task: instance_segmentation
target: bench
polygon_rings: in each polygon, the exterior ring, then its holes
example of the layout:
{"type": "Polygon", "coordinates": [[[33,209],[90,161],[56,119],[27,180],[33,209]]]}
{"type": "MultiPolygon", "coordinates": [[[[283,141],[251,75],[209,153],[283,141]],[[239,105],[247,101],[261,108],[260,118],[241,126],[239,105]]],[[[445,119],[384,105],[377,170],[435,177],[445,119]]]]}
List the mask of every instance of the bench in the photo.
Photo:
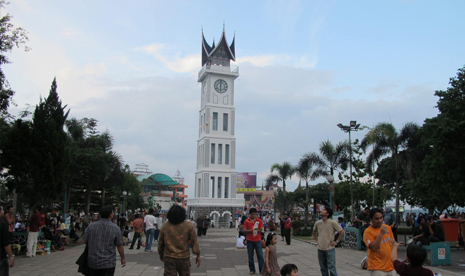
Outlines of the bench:
{"type": "Polygon", "coordinates": [[[451,265],[450,248],[450,243],[448,242],[431,242],[430,245],[422,245],[423,248],[426,249],[428,256],[427,255],[427,260],[425,262],[429,265],[434,266],[447,265],[451,265]]]}

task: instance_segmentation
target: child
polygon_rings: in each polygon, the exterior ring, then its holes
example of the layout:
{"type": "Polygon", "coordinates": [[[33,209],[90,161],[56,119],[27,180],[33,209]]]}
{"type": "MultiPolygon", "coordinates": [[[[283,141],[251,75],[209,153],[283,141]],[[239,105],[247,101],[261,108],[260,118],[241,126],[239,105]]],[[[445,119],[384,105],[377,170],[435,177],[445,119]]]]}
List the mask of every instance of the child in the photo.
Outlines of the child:
{"type": "Polygon", "coordinates": [[[245,245],[245,236],[243,231],[239,231],[239,232],[236,243],[236,248],[239,249],[244,249],[245,245]]]}
{"type": "Polygon", "coordinates": [[[399,261],[397,255],[397,250],[400,243],[393,241],[392,243],[393,247],[391,256],[391,260],[397,273],[401,276],[434,276],[431,270],[422,267],[423,262],[424,262],[427,256],[426,250],[420,246],[414,244],[410,244],[407,248],[407,253],[406,260],[409,260],[410,265],[399,261]]]}
{"type": "Polygon", "coordinates": [[[269,233],[267,237],[266,243],[265,256],[265,263],[261,273],[262,275],[263,276],[279,276],[280,270],[277,259],[276,246],[278,239],[277,240],[277,235],[274,233],[269,233]]]}
{"type": "Polygon", "coordinates": [[[294,264],[287,264],[282,267],[280,272],[281,274],[281,276],[298,276],[298,269],[296,265],[294,264]]]}

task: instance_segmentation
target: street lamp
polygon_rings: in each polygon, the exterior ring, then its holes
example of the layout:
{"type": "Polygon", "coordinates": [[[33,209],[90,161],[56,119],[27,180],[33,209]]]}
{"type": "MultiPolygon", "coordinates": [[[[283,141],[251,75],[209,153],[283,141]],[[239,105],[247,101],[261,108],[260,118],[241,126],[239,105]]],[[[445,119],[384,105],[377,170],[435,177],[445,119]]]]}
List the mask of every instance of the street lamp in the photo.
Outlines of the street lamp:
{"type": "Polygon", "coordinates": [[[123,197],[123,201],[122,214],[124,214],[125,210],[125,203],[127,192],[125,191],[122,192],[123,197]]]}
{"type": "Polygon", "coordinates": [[[355,218],[354,217],[354,208],[353,203],[354,205],[353,198],[353,184],[352,177],[353,179],[352,172],[352,154],[351,135],[351,131],[358,131],[360,126],[356,121],[350,121],[350,125],[348,126],[342,125],[340,122],[337,126],[343,131],[349,133],[349,145],[350,159],[349,163],[350,169],[350,184],[351,204],[351,219],[355,218]]]}
{"type": "Polygon", "coordinates": [[[330,174],[326,177],[326,178],[330,185],[329,191],[330,201],[330,205],[331,209],[335,210],[334,209],[334,206],[332,202],[332,193],[334,188],[333,184],[334,180],[334,176],[330,174]]]}

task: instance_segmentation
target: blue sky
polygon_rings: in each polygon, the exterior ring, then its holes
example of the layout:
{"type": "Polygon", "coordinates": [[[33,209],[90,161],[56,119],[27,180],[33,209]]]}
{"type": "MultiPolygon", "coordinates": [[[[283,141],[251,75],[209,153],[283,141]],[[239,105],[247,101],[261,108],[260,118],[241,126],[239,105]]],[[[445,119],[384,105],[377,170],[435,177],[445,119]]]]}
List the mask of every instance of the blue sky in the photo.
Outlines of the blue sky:
{"type": "MultiPolygon", "coordinates": [[[[465,1],[170,1],[39,1],[15,0],[0,12],[13,14],[13,23],[29,31],[29,52],[16,50],[9,56],[14,63],[3,67],[12,87],[17,92],[15,99],[18,105],[9,111],[15,115],[28,104],[35,106],[41,96],[47,96],[52,79],[57,76],[59,95],[71,110],[70,117],[92,117],[97,119],[101,130],[108,129],[114,136],[117,150],[131,167],[138,163],[146,163],[154,171],[173,176],[178,168],[190,186],[188,194],[193,197],[200,88],[195,79],[200,67],[202,27],[208,43],[220,38],[224,22],[228,41],[236,37],[236,66],[240,67],[240,76],[236,81],[237,171],[257,171],[259,184],[266,177],[272,164],[286,161],[296,164],[304,153],[317,151],[320,142],[329,139],[335,143],[348,138],[335,125],[355,120],[364,125],[371,126],[382,121],[390,121],[398,128],[411,121],[421,124],[425,119],[437,115],[435,90],[446,90],[449,80],[465,63],[463,16],[465,1]]],[[[296,188],[298,179],[289,182],[289,189],[296,188]]],[[[364,131],[352,136],[361,139],[364,131]]]]}

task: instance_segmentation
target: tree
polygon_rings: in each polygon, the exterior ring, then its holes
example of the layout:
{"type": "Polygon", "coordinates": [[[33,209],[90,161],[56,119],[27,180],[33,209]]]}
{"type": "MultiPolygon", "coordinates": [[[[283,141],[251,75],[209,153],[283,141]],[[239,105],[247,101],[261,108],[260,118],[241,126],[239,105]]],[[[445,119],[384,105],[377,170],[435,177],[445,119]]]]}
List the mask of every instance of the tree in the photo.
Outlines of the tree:
{"type": "MultiPolygon", "coordinates": [[[[13,48],[21,48],[26,42],[28,40],[27,33],[24,29],[20,27],[16,27],[10,22],[12,17],[8,13],[0,19],[0,117],[8,116],[7,110],[10,104],[12,98],[15,92],[11,89],[9,85],[5,75],[2,69],[2,65],[11,63],[11,61],[6,57],[5,53],[11,52],[13,48]]],[[[4,8],[8,4],[4,0],[0,0],[0,9],[4,8]]],[[[23,48],[27,51],[30,49],[26,46],[23,48]]]]}
{"type": "Polygon", "coordinates": [[[304,205],[305,213],[305,218],[304,225],[305,229],[307,229],[308,221],[309,209],[308,211],[309,201],[309,182],[310,180],[314,180],[316,179],[325,173],[323,169],[319,167],[315,169],[313,169],[313,164],[309,162],[309,160],[305,158],[305,154],[300,160],[296,168],[295,167],[296,173],[300,178],[301,180],[305,180],[306,187],[305,188],[305,201],[304,205]]]}
{"type": "MultiPolygon", "coordinates": [[[[348,146],[346,142],[340,142],[335,146],[328,140],[327,140],[320,143],[320,154],[312,153],[308,153],[303,156],[300,162],[314,165],[318,167],[319,176],[327,176],[328,174],[334,176],[334,172],[342,169],[346,169],[349,159],[347,153],[348,146]]],[[[335,189],[331,188],[331,192],[333,200],[333,204],[332,209],[336,204],[335,189]]]]}
{"type": "Polygon", "coordinates": [[[462,128],[465,124],[465,67],[459,69],[456,76],[450,79],[449,86],[446,90],[441,90],[435,91],[435,95],[439,97],[437,104],[439,114],[435,117],[426,120],[420,131],[422,149],[425,149],[425,156],[422,162],[418,180],[416,184],[421,186],[424,191],[428,191],[428,195],[423,199],[419,200],[423,206],[431,210],[442,210],[454,204],[461,206],[465,206],[465,145],[463,142],[465,138],[465,133],[462,128]]]}
{"type": "Polygon", "coordinates": [[[396,208],[396,222],[400,221],[399,203],[400,197],[399,168],[398,155],[401,150],[407,147],[409,142],[416,134],[420,127],[415,123],[411,122],[404,125],[399,133],[391,123],[383,123],[379,123],[366,134],[362,141],[361,146],[362,149],[365,153],[369,145],[373,145],[373,149],[369,154],[366,162],[367,167],[371,168],[374,162],[379,161],[384,156],[390,153],[395,163],[395,169],[396,173],[395,182],[396,208]]]}
{"type": "Polygon", "coordinates": [[[10,190],[15,190],[22,195],[23,199],[31,206],[38,204],[42,205],[49,204],[57,199],[64,189],[64,182],[69,163],[69,157],[67,149],[67,136],[63,128],[65,122],[68,115],[69,111],[65,112],[66,106],[62,106],[62,103],[58,96],[57,90],[56,79],[54,79],[51,86],[50,92],[47,98],[41,99],[35,110],[31,121],[20,118],[13,123],[11,131],[7,140],[8,143],[5,152],[5,161],[10,176],[7,184],[10,190]]]}
{"type": "MultiPolygon", "coordinates": [[[[290,179],[294,173],[295,172],[295,168],[288,162],[283,162],[283,164],[280,164],[276,163],[271,166],[271,171],[272,173],[276,171],[276,174],[277,178],[283,182],[283,207],[287,209],[286,192],[286,184],[285,180],[288,178],[290,179]]],[[[282,210],[285,211],[285,209],[282,210]]]]}

